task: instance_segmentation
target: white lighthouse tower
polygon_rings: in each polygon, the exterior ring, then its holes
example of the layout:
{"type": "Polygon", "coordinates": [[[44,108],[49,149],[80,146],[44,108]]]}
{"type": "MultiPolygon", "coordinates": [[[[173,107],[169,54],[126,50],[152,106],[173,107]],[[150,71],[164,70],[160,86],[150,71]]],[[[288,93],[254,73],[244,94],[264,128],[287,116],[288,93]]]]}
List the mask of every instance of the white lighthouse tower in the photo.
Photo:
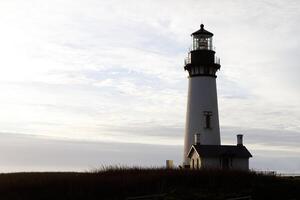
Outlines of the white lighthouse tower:
{"type": "Polygon", "coordinates": [[[187,156],[188,153],[195,140],[195,135],[197,135],[197,143],[204,145],[221,145],[219,125],[218,107],[216,83],[216,73],[220,68],[220,64],[219,60],[215,55],[215,51],[213,45],[213,34],[205,30],[203,24],[201,24],[200,29],[192,34],[192,47],[185,61],[184,69],[188,71],[189,76],[188,95],[185,132],[184,147],[184,165],[189,165],[190,160],[187,156]]]}

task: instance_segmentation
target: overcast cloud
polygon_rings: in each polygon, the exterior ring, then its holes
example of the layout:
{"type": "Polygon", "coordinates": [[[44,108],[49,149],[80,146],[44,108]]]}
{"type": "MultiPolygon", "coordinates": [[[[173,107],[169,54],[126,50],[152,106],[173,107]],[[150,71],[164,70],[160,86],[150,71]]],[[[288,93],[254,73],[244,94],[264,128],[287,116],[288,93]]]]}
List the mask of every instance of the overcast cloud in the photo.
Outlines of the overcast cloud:
{"type": "MultiPolygon", "coordinates": [[[[191,42],[190,33],[198,29],[202,21],[207,29],[214,33],[214,42],[222,66],[217,78],[221,132],[223,143],[230,144],[235,143],[235,134],[245,133],[245,143],[255,155],[251,161],[252,168],[299,172],[300,168],[300,92],[299,66],[300,48],[300,3],[296,0],[266,0],[262,1],[244,0],[213,1],[191,0],[184,1],[170,0],[129,0],[125,2],[120,0],[101,1],[97,0],[43,0],[11,0],[0,2],[0,111],[0,132],[5,133],[1,139],[11,138],[11,143],[0,146],[0,151],[13,155],[12,159],[4,159],[6,172],[10,169],[21,170],[20,166],[27,170],[33,169],[38,170],[39,159],[35,157],[42,147],[34,145],[36,137],[43,137],[43,141],[51,143],[44,154],[50,153],[58,146],[63,151],[63,142],[88,142],[95,151],[78,153],[79,157],[87,157],[91,153],[91,161],[78,159],[74,165],[74,170],[88,168],[91,163],[132,163],[130,159],[123,159],[101,145],[96,149],[97,144],[113,144],[114,150],[130,148],[135,149],[125,155],[135,155],[136,150],[145,144],[149,145],[142,152],[147,156],[151,151],[150,145],[158,145],[164,153],[160,156],[151,156],[152,160],[143,162],[158,165],[169,156],[179,163],[182,157],[183,134],[185,119],[187,91],[187,74],[183,69],[183,62],[191,42]],[[14,149],[20,149],[30,147],[29,160],[36,164],[31,165],[21,159],[23,153],[13,154],[14,149]],[[96,154],[112,155],[98,162],[96,154]],[[19,137],[27,137],[26,141],[22,141],[19,137]]],[[[57,170],[72,170],[67,161],[57,167],[57,170]]],[[[55,170],[49,163],[39,168],[55,170]]],[[[78,146],[70,145],[75,150],[78,146]]]]}

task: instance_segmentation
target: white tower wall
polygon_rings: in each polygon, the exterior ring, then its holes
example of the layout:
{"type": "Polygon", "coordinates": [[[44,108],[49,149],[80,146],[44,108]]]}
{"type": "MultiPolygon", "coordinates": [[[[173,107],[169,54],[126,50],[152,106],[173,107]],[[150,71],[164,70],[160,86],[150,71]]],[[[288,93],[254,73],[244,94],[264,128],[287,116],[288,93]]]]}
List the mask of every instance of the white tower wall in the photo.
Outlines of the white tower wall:
{"type": "Polygon", "coordinates": [[[194,135],[200,132],[200,140],[202,145],[220,145],[220,134],[219,125],[218,108],[217,95],[216,82],[216,78],[211,76],[195,76],[189,77],[188,96],[187,108],[186,121],[185,133],[184,150],[184,164],[189,164],[189,159],[187,158],[187,154],[191,147],[194,142],[194,135]],[[210,128],[207,128],[206,119],[207,121],[206,115],[208,112],[210,115],[210,128]]]}

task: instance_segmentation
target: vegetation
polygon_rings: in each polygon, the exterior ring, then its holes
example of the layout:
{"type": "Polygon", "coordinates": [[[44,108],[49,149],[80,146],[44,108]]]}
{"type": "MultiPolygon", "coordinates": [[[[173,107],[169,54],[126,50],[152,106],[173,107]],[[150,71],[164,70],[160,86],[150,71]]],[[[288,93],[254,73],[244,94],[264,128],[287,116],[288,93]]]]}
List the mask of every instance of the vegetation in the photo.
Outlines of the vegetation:
{"type": "Polygon", "coordinates": [[[72,200],[81,199],[87,200],[94,199],[124,199],[137,196],[145,195],[162,194],[160,199],[180,200],[191,199],[227,199],[235,197],[246,196],[250,195],[254,200],[267,199],[280,199],[284,200],[295,199],[300,199],[300,178],[284,177],[280,177],[273,174],[266,174],[254,172],[226,171],[200,170],[182,170],[178,169],[170,170],[165,169],[115,168],[110,168],[91,172],[79,173],[74,172],[20,173],[0,174],[0,199],[7,199],[11,200],[28,199],[32,200],[39,199],[47,200],[68,199],[72,200]]]}

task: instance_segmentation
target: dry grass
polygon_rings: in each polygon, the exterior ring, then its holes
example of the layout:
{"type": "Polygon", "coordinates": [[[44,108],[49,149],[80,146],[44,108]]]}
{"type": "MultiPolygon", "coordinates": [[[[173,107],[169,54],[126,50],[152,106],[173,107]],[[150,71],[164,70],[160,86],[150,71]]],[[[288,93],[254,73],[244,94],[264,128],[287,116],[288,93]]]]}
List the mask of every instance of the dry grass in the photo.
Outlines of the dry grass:
{"type": "Polygon", "coordinates": [[[87,200],[92,199],[124,199],[131,196],[166,193],[166,199],[221,199],[244,195],[250,195],[255,199],[300,199],[300,180],[287,178],[277,177],[275,175],[252,172],[228,171],[202,170],[180,170],[178,169],[170,170],[155,168],[150,168],[146,169],[142,168],[106,167],[83,173],[70,172],[28,173],[22,173],[0,174],[0,199],[8,199],[12,200],[19,199],[31,199],[29,200],[42,199],[48,200],[57,199],[83,199],[87,200]]]}

